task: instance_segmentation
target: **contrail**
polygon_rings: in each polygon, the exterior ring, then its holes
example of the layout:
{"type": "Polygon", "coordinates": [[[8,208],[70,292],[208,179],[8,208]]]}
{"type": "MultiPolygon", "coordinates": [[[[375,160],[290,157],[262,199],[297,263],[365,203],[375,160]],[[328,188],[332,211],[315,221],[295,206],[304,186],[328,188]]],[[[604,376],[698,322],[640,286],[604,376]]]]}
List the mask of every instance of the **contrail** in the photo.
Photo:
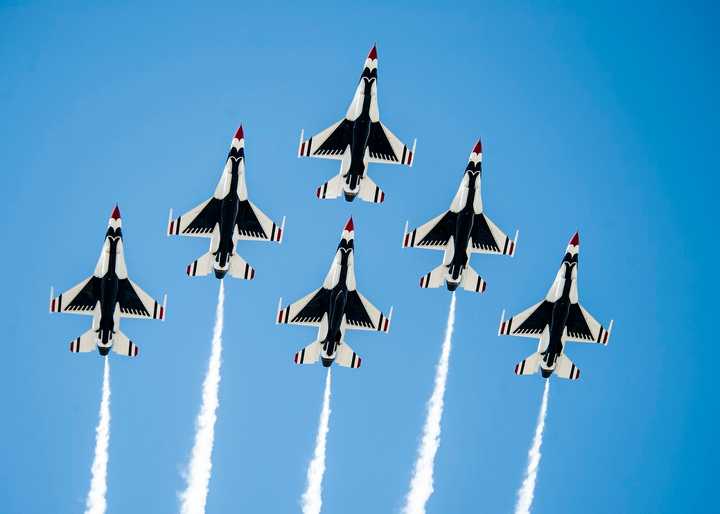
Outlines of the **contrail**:
{"type": "Polygon", "coordinates": [[[220,372],[222,345],[222,336],[224,321],[224,284],[221,280],[217,303],[215,324],[213,332],[211,351],[207,372],[203,383],[202,404],[196,422],[196,433],[190,461],[187,470],[185,491],[180,494],[181,508],[181,514],[204,514],[205,510],[212,465],[212,452],[214,440],[214,430],[216,419],[216,411],[219,405],[218,394],[220,379],[220,372]]]}
{"type": "Polygon", "coordinates": [[[307,472],[307,486],[306,490],[302,496],[302,510],[303,514],[318,514],[321,512],[322,500],[322,483],[325,470],[326,441],[329,428],[331,385],[331,368],[327,373],[323,398],[323,402],[316,439],[316,444],[313,457],[309,465],[307,472]]]}
{"type": "Polygon", "coordinates": [[[433,492],[433,475],[434,461],[440,442],[441,424],[444,402],[444,397],[455,318],[456,296],[453,292],[451,300],[445,335],[440,358],[437,364],[434,389],[427,406],[427,416],[423,430],[423,435],[419,448],[410,487],[403,510],[403,514],[426,514],[426,504],[433,492]]]}
{"type": "Polygon", "coordinates": [[[102,392],[98,424],[96,428],[96,439],[95,452],[91,470],[91,484],[86,500],[85,514],[105,514],[107,505],[106,499],[107,485],[107,467],[109,458],[108,452],[110,429],[110,384],[109,359],[105,356],[102,392]]]}
{"type": "Polygon", "coordinates": [[[541,457],[541,447],[548,403],[550,379],[546,379],[543,396],[534,437],[531,448],[528,453],[528,465],[523,482],[517,494],[518,498],[515,510],[515,514],[529,514],[531,505],[533,501],[538,469],[541,457]]]}

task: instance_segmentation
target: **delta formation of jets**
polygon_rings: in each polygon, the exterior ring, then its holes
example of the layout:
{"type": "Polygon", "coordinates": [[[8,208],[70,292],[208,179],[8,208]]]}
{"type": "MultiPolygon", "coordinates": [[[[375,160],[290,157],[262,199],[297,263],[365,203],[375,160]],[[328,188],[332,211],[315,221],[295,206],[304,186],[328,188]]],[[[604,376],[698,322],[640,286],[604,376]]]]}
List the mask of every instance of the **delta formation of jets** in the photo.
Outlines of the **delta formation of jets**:
{"type": "MultiPolygon", "coordinates": [[[[206,276],[212,271],[218,280],[228,275],[243,280],[255,279],[256,270],[236,252],[239,240],[283,242],[285,217],[279,225],[249,200],[246,179],[244,130],[241,125],[233,137],[222,174],[212,196],[176,219],[170,211],[166,235],[210,238],[209,251],[185,267],[188,277],[206,276]]],[[[302,130],[297,156],[340,160],[340,173],[316,189],[318,199],[336,199],[342,194],[348,202],[358,197],[366,202],[383,203],[386,194],[367,176],[369,163],[386,163],[413,166],[416,142],[409,148],[380,121],[377,97],[377,50],[374,45],[367,57],[351,103],[344,118],[307,140],[302,130]]],[[[447,211],[409,232],[406,224],[401,247],[443,250],[442,264],[420,278],[420,288],[438,288],[445,284],[449,292],[461,288],[478,294],[486,291],[486,281],[468,264],[473,253],[515,256],[518,231],[512,239],[485,215],[481,193],[483,144],[478,140],[472,149],[458,190],[447,211]]],[[[322,363],[326,368],[335,363],[348,368],[359,368],[362,360],[345,341],[348,330],[365,330],[388,333],[393,309],[386,315],[357,291],[355,272],[355,226],[351,217],[346,223],[329,270],[321,287],[290,305],[277,304],[276,323],[318,327],[317,338],[294,355],[295,364],[322,363]]],[[[110,217],[101,252],[93,275],[56,297],[51,289],[50,311],[92,315],[92,328],[70,343],[70,352],[89,352],[95,349],[103,356],[111,352],[132,357],[139,355],[138,347],[119,329],[120,318],[166,319],[166,296],[160,304],[129,279],[125,261],[120,211],[116,205],[110,217]]],[[[565,354],[565,342],[586,342],[608,345],[613,323],[605,328],[579,303],[577,285],[579,238],[577,232],[571,239],[555,279],[544,300],[508,319],[502,314],[498,334],[539,339],[538,350],[515,366],[516,375],[540,374],[547,379],[551,374],[576,381],[581,372],[565,354]]]]}

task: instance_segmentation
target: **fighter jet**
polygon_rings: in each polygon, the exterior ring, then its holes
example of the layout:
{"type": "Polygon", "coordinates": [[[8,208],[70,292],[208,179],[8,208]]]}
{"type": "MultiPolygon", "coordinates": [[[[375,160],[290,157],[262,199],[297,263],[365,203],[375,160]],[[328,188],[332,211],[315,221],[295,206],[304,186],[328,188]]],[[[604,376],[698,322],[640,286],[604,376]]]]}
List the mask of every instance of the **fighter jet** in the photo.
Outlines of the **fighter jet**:
{"type": "Polygon", "coordinates": [[[445,282],[448,290],[455,291],[459,285],[469,291],[483,293],[486,288],[486,283],[469,264],[471,253],[499,254],[513,256],[515,251],[518,232],[512,240],[504,233],[484,214],[481,193],[482,163],[482,145],[479,139],[472,150],[459,188],[448,211],[443,213],[421,226],[409,232],[407,222],[404,231],[402,248],[415,247],[438,250],[444,250],[443,264],[420,278],[420,288],[438,288],[445,282]]]}
{"type": "Polygon", "coordinates": [[[330,269],[321,287],[299,300],[285,307],[279,300],[276,324],[290,324],[319,327],[317,339],[295,354],[294,359],[295,364],[311,364],[320,359],[324,367],[329,367],[334,361],[343,367],[359,368],[363,360],[344,342],[347,330],[362,330],[388,332],[392,314],[392,307],[387,317],[382,313],[357,291],[354,268],[354,225],[351,217],[345,227],[330,269]]]}
{"type": "Polygon", "coordinates": [[[553,283],[544,300],[506,320],[502,314],[498,334],[533,338],[540,337],[538,350],[515,366],[515,374],[520,375],[529,375],[541,372],[542,377],[547,378],[554,372],[557,377],[573,380],[580,378],[580,370],[565,354],[565,343],[570,341],[574,342],[608,344],[613,324],[613,320],[606,329],[579,303],[577,284],[579,245],[579,234],[575,233],[568,245],[559,270],[553,283]]]}
{"type": "Polygon", "coordinates": [[[236,245],[239,240],[267,241],[282,242],[285,222],[284,217],[281,226],[275,223],[249,200],[245,179],[244,127],[240,126],[232,140],[222,175],[213,196],[196,207],[177,218],[173,218],[172,209],[169,216],[167,231],[168,236],[182,235],[182,236],[210,238],[210,248],[208,252],[187,266],[186,271],[188,276],[207,276],[212,269],[217,279],[222,279],[229,272],[232,277],[251,281],[255,276],[255,269],[236,253],[236,245]]]}
{"type": "Polygon", "coordinates": [[[111,215],[100,256],[93,275],[56,297],[51,288],[49,311],[54,312],[62,312],[92,316],[92,328],[70,343],[70,352],[91,352],[96,346],[101,356],[107,355],[111,349],[118,354],[133,357],[138,355],[139,349],[120,329],[120,318],[135,318],[164,320],[166,312],[166,296],[161,304],[144,292],[139,286],[129,279],[125,262],[120,211],[116,205],[111,215]]]}
{"type": "Polygon", "coordinates": [[[380,121],[377,99],[377,50],[374,45],[366,60],[355,94],[344,118],[307,140],[304,139],[304,129],[301,133],[297,157],[311,157],[340,160],[340,170],[338,175],[316,189],[316,196],[321,199],[334,199],[343,194],[347,201],[353,201],[356,196],[367,202],[382,203],[386,194],[368,177],[367,168],[369,163],[386,163],[412,166],[416,140],[411,150],[387,128],[380,121]]]}

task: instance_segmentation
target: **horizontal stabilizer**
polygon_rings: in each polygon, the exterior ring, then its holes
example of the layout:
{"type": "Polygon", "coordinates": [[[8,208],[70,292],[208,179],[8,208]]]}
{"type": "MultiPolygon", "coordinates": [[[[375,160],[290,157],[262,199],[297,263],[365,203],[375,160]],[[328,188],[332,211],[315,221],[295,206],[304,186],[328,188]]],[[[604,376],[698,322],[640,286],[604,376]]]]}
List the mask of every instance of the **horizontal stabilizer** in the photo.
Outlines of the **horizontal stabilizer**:
{"type": "Polygon", "coordinates": [[[339,197],[342,193],[343,189],[343,179],[341,175],[337,175],[317,188],[316,192],[316,196],[320,199],[335,199],[339,197]]]}
{"type": "Polygon", "coordinates": [[[192,263],[187,266],[186,271],[187,275],[191,277],[200,276],[205,276],[209,274],[212,269],[212,265],[213,261],[212,254],[206,253],[192,263]]]}
{"type": "Polygon", "coordinates": [[[558,357],[555,371],[555,375],[561,378],[572,380],[577,380],[580,376],[580,370],[575,365],[568,357],[563,354],[558,357]]]}
{"type": "Polygon", "coordinates": [[[444,264],[442,264],[420,278],[420,284],[419,284],[421,288],[437,288],[442,286],[447,274],[447,266],[444,264]]]}
{"type": "Polygon", "coordinates": [[[477,273],[471,266],[467,266],[463,273],[462,287],[466,290],[473,292],[484,293],[486,289],[487,284],[477,273]]]}
{"type": "Polygon", "coordinates": [[[541,360],[541,355],[538,353],[534,353],[516,365],[514,370],[516,375],[530,375],[534,374],[538,372],[541,360]]]}
{"type": "Polygon", "coordinates": [[[233,254],[230,259],[229,272],[232,277],[245,280],[250,280],[254,279],[255,275],[255,269],[246,262],[246,261],[236,254],[233,254]]]}
{"type": "Polygon", "coordinates": [[[297,364],[312,364],[318,361],[320,355],[321,349],[321,345],[318,341],[314,341],[314,342],[304,348],[296,353],[294,357],[294,362],[297,364]]]}
{"type": "Polygon", "coordinates": [[[358,368],[361,366],[362,360],[347,344],[341,343],[338,348],[336,357],[335,362],[340,365],[344,367],[354,368],[358,368]]]}
{"type": "Polygon", "coordinates": [[[120,332],[116,332],[114,335],[113,340],[112,350],[116,353],[120,355],[131,357],[136,357],[139,353],[139,349],[124,333],[120,332]]]}
{"type": "Polygon", "coordinates": [[[377,186],[366,174],[360,184],[360,188],[359,197],[364,201],[372,203],[384,203],[385,195],[384,191],[377,186]]]}
{"type": "Polygon", "coordinates": [[[69,346],[69,350],[74,353],[87,352],[93,351],[96,347],[97,343],[97,334],[93,328],[84,333],[79,337],[72,341],[69,346]]]}

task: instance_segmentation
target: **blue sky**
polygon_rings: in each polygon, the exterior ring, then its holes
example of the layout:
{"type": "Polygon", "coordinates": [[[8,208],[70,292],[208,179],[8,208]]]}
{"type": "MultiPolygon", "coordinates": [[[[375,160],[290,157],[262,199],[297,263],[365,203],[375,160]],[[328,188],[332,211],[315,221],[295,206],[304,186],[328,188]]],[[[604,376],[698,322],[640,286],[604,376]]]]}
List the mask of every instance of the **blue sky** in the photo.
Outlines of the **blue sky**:
{"type": "Polygon", "coordinates": [[[82,509],[88,485],[103,366],[97,354],[70,355],[66,343],[87,329],[88,318],[48,315],[46,305],[50,284],[64,290],[92,272],[112,205],[121,204],[130,276],[152,295],[169,294],[167,323],[126,321],[123,328],[142,349],[139,360],[113,358],[108,512],[175,512],[210,348],[217,281],[187,279],[183,267],[208,249],[205,242],[164,237],[168,208],[184,211],[212,194],[237,124],[245,125],[249,194],[273,218],[289,217],[283,246],[246,243],[239,252],[258,269],[256,281],[227,283],[224,362],[208,512],[297,512],[320,410],[324,374],[319,367],[295,368],[290,357],[316,335],[309,329],[273,325],[277,297],[296,299],[320,285],[347,216],[355,216],[358,288],[380,308],[396,307],[390,335],[352,333],[349,342],[364,359],[362,370],[335,370],[325,486],[325,513],[398,512],[407,489],[450,301],[446,290],[419,290],[417,278],[439,264],[440,253],[400,249],[403,223],[422,224],[448,207],[476,137],[484,139],[484,201],[487,214],[505,231],[521,230],[516,258],[474,256],[473,265],[488,282],[486,295],[460,294],[435,488],[428,512],[509,512],[513,508],[540,402],[542,380],[512,375],[513,365],[534,350],[534,341],[495,336],[501,310],[518,311],[540,299],[550,284],[571,233],[581,230],[580,300],[599,320],[617,319],[609,347],[574,345],[567,352],[584,373],[579,383],[553,381],[535,505],[537,512],[686,512],[703,510],[714,483],[718,402],[714,387],[718,354],[710,328],[716,317],[715,212],[718,119],[717,8],[709,3],[473,2],[453,4],[366,2],[358,6],[226,3],[203,9],[191,4],[81,6],[5,1],[0,6],[0,162],[5,178],[0,194],[3,355],[0,378],[5,413],[0,428],[0,510],[9,513],[75,513],[82,509]],[[313,189],[337,172],[337,163],[295,158],[299,130],[316,132],[343,116],[367,53],[378,42],[380,114],[386,125],[405,141],[419,138],[413,169],[374,165],[370,175],[388,194],[383,206],[316,201],[313,189]]]}

